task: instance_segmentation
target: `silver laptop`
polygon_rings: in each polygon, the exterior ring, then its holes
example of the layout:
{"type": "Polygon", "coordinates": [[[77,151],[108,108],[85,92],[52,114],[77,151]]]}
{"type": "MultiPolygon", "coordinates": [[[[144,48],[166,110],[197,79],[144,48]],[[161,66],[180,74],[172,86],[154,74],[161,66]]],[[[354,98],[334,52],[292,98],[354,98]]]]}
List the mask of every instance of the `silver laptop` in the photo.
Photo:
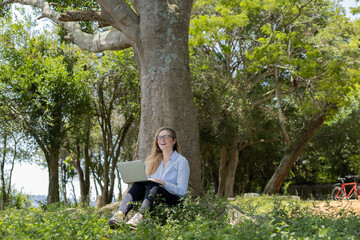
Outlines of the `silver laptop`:
{"type": "Polygon", "coordinates": [[[123,182],[130,184],[135,182],[139,182],[148,181],[148,178],[146,174],[145,166],[144,161],[140,160],[134,160],[136,161],[122,162],[118,163],[118,168],[123,182]]]}

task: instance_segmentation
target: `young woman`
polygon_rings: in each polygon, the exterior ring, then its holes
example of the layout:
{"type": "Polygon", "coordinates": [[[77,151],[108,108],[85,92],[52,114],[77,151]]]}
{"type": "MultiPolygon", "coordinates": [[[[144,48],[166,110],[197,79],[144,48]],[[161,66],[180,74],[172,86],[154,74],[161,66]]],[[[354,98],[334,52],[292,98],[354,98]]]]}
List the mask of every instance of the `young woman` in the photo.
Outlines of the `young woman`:
{"type": "Polygon", "coordinates": [[[142,204],[139,210],[127,223],[134,227],[143,220],[145,211],[152,210],[155,198],[171,206],[178,204],[185,195],[187,191],[188,182],[190,171],[187,159],[180,154],[175,131],[173,129],[166,127],[162,127],[157,132],[154,141],[151,155],[145,161],[149,182],[140,182],[134,183],[124,197],[117,212],[112,217],[108,222],[111,228],[117,228],[124,220],[129,211],[131,210],[135,201],[142,201],[142,204]]]}

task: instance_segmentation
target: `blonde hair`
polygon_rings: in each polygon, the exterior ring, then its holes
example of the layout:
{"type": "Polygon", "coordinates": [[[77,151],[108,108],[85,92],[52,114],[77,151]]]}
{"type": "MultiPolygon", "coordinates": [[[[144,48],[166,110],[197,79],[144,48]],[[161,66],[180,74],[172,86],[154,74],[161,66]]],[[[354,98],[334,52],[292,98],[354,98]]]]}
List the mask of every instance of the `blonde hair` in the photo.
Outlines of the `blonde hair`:
{"type": "MultiPolygon", "coordinates": [[[[151,154],[146,158],[147,171],[147,175],[152,175],[150,174],[156,173],[155,172],[159,166],[163,158],[162,150],[160,148],[158,144],[158,142],[156,138],[162,130],[168,130],[171,136],[174,140],[177,139],[176,134],[174,130],[168,127],[161,127],[156,133],[155,137],[154,138],[153,146],[151,154]]],[[[173,147],[173,150],[179,152],[179,150],[178,141],[176,141],[173,147]]]]}

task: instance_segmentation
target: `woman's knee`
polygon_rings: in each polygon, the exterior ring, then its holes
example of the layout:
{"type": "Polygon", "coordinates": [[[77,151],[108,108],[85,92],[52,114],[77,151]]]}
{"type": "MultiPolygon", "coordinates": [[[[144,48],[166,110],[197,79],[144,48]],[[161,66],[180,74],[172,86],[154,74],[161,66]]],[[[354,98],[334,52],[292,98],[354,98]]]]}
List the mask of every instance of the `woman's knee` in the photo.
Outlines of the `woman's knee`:
{"type": "Polygon", "coordinates": [[[163,189],[159,184],[155,183],[151,183],[147,186],[148,188],[149,195],[153,196],[154,197],[158,196],[157,195],[162,193],[163,189]]]}

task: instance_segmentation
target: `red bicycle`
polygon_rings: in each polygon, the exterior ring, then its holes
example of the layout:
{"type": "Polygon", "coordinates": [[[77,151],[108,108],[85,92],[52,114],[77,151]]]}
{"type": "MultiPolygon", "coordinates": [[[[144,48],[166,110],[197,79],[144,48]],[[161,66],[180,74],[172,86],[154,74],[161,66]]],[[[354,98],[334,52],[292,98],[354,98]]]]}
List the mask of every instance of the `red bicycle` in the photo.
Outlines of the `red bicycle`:
{"type": "Polygon", "coordinates": [[[333,200],[356,199],[359,199],[360,191],[360,186],[357,182],[356,179],[360,177],[360,175],[347,175],[349,176],[345,176],[345,178],[337,178],[343,183],[338,183],[336,184],[332,187],[331,198],[333,200]],[[353,182],[351,182],[345,183],[346,178],[353,178],[353,182]]]}

